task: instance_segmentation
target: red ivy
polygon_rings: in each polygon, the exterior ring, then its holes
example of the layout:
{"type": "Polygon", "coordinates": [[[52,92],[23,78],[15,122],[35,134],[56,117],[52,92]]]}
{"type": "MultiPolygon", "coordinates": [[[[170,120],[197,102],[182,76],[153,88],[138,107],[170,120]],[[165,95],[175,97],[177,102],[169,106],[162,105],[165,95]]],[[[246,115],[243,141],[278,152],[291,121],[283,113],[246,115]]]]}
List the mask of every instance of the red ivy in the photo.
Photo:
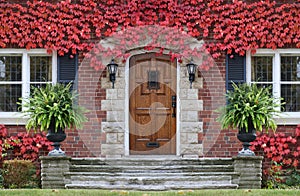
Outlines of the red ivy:
{"type": "MultiPolygon", "coordinates": [[[[185,0],[181,1],[175,0],[149,0],[145,1],[135,0],[111,0],[107,1],[87,0],[79,0],[75,2],[70,0],[54,2],[31,0],[25,4],[10,3],[4,0],[0,0],[0,47],[4,48],[17,46],[25,49],[38,48],[46,48],[50,52],[57,49],[59,56],[71,50],[74,55],[78,50],[85,54],[89,52],[99,40],[109,36],[118,31],[133,27],[139,27],[149,25],[155,25],[167,27],[173,27],[193,37],[206,40],[205,47],[214,58],[218,58],[223,51],[229,54],[237,53],[243,56],[248,49],[254,51],[258,48],[270,48],[274,49],[286,46],[300,47],[300,0],[296,0],[292,3],[281,3],[282,1],[254,1],[250,3],[238,0],[227,1],[223,0],[185,0]]],[[[156,42],[148,48],[155,47],[156,42]]],[[[134,35],[139,36],[138,32],[134,35]]]]}
{"type": "Polygon", "coordinates": [[[264,151],[264,156],[274,162],[278,163],[282,163],[282,166],[286,167],[290,167],[291,166],[296,168],[299,167],[300,148],[299,144],[300,132],[300,125],[298,125],[295,131],[295,135],[294,137],[285,135],[284,133],[275,133],[274,135],[262,134],[259,136],[257,138],[253,143],[252,141],[252,147],[251,145],[252,150],[260,151],[264,151]]]}
{"type": "Polygon", "coordinates": [[[1,124],[0,125],[0,160],[2,159],[3,153],[2,154],[3,150],[3,142],[4,144],[3,138],[6,138],[7,136],[7,130],[5,126],[1,124]]]}
{"type": "Polygon", "coordinates": [[[51,142],[47,140],[44,133],[34,134],[34,135],[27,133],[18,133],[17,136],[13,136],[7,137],[7,131],[4,125],[0,125],[0,156],[1,154],[0,160],[3,160],[3,152],[5,152],[9,150],[12,150],[12,157],[10,158],[19,158],[27,160],[30,160],[34,162],[37,161],[39,155],[41,151],[49,151],[52,149],[51,142]]]}

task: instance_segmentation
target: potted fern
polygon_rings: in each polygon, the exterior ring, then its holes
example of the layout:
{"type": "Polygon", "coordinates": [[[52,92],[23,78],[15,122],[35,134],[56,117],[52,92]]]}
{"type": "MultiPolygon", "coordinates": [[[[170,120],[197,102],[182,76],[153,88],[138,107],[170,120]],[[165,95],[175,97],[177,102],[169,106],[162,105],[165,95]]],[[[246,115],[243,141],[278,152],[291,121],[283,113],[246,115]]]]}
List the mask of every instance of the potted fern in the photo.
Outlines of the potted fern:
{"type": "Polygon", "coordinates": [[[243,149],[239,152],[238,156],[255,156],[254,152],[249,149],[250,143],[256,139],[256,131],[271,130],[276,131],[277,126],[273,116],[278,116],[280,112],[278,108],[280,108],[280,103],[278,99],[272,97],[271,91],[271,87],[260,87],[255,84],[250,84],[246,83],[238,84],[233,83],[233,91],[228,91],[226,95],[227,100],[227,104],[219,109],[220,114],[217,120],[221,123],[222,129],[233,128],[238,128],[239,130],[237,137],[243,144],[243,149]]]}
{"type": "Polygon", "coordinates": [[[76,104],[78,93],[74,92],[75,91],[71,92],[71,83],[66,85],[58,83],[56,84],[51,84],[47,83],[44,87],[33,87],[31,97],[25,99],[23,105],[25,116],[29,118],[26,124],[26,130],[34,129],[36,131],[38,128],[41,131],[48,131],[47,135],[47,139],[53,142],[54,149],[48,153],[49,156],[65,156],[65,154],[60,148],[60,142],[64,141],[66,137],[65,130],[67,128],[82,128],[82,123],[88,121],[84,114],[87,111],[82,107],[76,104]]]}

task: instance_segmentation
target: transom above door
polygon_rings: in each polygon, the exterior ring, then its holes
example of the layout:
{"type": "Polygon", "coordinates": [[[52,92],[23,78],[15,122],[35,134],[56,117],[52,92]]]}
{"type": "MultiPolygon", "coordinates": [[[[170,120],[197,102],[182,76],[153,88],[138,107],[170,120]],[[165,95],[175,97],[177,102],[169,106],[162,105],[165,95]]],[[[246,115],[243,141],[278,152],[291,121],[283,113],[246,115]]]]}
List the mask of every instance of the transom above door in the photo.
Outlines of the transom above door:
{"type": "Polygon", "coordinates": [[[135,55],[130,59],[129,92],[130,98],[129,102],[130,122],[129,127],[130,137],[130,154],[164,155],[176,154],[176,73],[176,61],[171,61],[169,55],[158,55],[154,53],[135,55]]]}

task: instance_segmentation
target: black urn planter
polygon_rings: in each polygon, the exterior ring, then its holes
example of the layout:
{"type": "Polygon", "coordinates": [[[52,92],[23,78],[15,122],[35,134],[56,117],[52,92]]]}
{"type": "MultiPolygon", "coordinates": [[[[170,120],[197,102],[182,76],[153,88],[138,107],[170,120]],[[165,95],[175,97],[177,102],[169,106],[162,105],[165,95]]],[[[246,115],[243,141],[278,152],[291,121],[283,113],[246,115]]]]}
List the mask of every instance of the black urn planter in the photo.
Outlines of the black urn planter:
{"type": "Polygon", "coordinates": [[[247,132],[245,128],[240,129],[238,134],[237,135],[237,139],[238,137],[239,141],[243,142],[243,148],[240,152],[239,150],[238,156],[255,156],[255,153],[250,149],[248,148],[252,145],[250,143],[254,141],[256,138],[256,131],[253,126],[252,123],[249,123],[248,131],[247,132]]]}
{"type": "Polygon", "coordinates": [[[55,123],[51,123],[49,127],[48,132],[46,136],[46,137],[49,141],[53,142],[52,147],[53,145],[54,149],[48,153],[48,156],[66,156],[64,150],[63,152],[60,148],[60,142],[64,141],[66,139],[66,135],[63,129],[61,128],[60,128],[57,130],[55,130],[55,123]]]}

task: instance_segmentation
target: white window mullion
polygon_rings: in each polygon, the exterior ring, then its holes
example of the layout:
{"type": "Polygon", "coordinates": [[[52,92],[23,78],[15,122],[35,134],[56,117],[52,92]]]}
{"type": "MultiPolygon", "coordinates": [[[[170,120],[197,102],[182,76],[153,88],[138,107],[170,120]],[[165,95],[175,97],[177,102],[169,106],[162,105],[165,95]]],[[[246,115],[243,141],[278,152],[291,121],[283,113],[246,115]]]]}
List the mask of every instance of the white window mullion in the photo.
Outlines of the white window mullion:
{"type": "Polygon", "coordinates": [[[246,82],[249,83],[251,82],[251,52],[249,51],[247,51],[246,56],[246,82]]]}
{"type": "MultiPolygon", "coordinates": [[[[278,52],[276,52],[273,61],[273,96],[279,100],[276,101],[280,102],[281,92],[280,90],[281,86],[280,79],[281,81],[281,74],[280,57],[280,53],[278,52]]],[[[276,108],[279,110],[280,110],[280,107],[276,108]]]]}
{"type": "Polygon", "coordinates": [[[57,83],[57,51],[53,51],[52,54],[52,82],[53,84],[57,83]]]}
{"type": "Polygon", "coordinates": [[[280,62],[280,54],[277,52],[276,52],[274,57],[273,64],[273,93],[274,97],[279,98],[280,96],[280,81],[281,77],[280,62]]]}
{"type": "MultiPolygon", "coordinates": [[[[29,62],[30,60],[27,52],[24,52],[22,56],[22,97],[29,97],[30,93],[30,83],[29,85],[30,79],[30,71],[29,62]]],[[[24,100],[23,101],[24,103],[24,100]]]]}

